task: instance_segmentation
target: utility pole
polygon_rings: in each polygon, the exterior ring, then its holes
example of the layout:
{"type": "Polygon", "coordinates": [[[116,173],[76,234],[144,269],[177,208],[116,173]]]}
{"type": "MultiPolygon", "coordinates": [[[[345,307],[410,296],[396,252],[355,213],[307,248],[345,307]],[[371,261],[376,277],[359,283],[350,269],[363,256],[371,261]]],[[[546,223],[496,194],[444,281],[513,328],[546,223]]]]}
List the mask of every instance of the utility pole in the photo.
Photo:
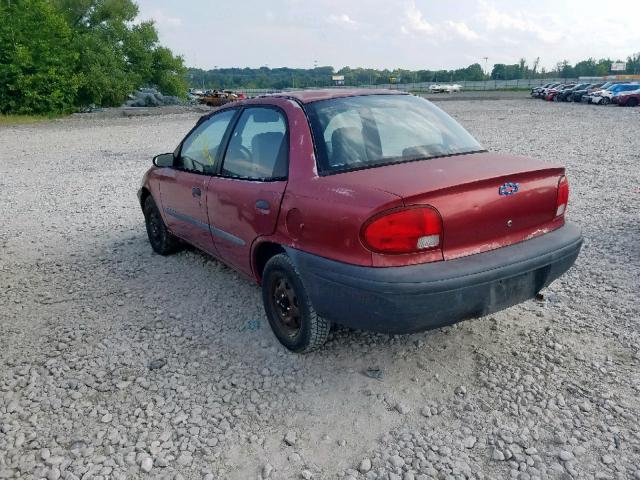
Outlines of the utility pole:
{"type": "Polygon", "coordinates": [[[314,87],[318,88],[318,80],[316,76],[316,71],[318,64],[318,60],[314,60],[314,64],[313,81],[314,87]]]}
{"type": "Polygon", "coordinates": [[[484,86],[485,91],[487,87],[487,66],[488,58],[487,56],[483,57],[483,58],[485,62],[484,75],[485,79],[484,81],[485,83],[484,86]]]}

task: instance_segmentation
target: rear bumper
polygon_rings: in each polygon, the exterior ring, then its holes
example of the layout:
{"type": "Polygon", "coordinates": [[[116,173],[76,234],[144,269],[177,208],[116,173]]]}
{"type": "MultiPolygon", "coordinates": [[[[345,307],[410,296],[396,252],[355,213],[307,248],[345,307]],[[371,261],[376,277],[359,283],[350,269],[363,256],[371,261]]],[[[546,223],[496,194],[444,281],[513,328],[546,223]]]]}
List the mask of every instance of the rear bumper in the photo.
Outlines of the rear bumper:
{"type": "Polygon", "coordinates": [[[311,300],[318,314],[335,322],[354,328],[391,333],[409,333],[432,329],[496,312],[529,299],[564,273],[574,264],[582,244],[582,236],[579,228],[569,223],[553,232],[516,244],[491,251],[457,259],[410,266],[380,268],[353,266],[289,248],[287,252],[301,274],[311,300]]]}

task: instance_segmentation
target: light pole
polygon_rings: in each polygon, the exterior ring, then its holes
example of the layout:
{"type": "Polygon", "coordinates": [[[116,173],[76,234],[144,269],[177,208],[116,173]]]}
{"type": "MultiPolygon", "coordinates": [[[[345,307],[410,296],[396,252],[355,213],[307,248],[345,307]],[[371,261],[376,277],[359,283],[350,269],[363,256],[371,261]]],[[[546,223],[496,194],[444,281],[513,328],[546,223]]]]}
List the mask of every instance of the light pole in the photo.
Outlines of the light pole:
{"type": "Polygon", "coordinates": [[[487,79],[486,81],[487,73],[487,67],[488,57],[486,56],[484,57],[483,58],[485,62],[485,64],[484,73],[483,71],[485,78],[485,88],[486,90],[486,85],[487,79]]]}
{"type": "Polygon", "coordinates": [[[318,64],[318,60],[314,60],[314,71],[312,75],[313,80],[313,84],[317,89],[318,85],[317,73],[316,71],[318,64]]]}

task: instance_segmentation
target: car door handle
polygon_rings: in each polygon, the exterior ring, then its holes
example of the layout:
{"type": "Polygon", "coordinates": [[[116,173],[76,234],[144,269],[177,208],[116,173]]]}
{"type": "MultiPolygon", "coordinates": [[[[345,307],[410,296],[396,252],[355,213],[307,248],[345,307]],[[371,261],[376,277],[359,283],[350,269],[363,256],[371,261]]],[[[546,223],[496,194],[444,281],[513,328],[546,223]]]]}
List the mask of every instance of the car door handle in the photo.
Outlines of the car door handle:
{"type": "Polygon", "coordinates": [[[192,187],[192,196],[195,197],[201,197],[201,193],[202,193],[200,188],[196,187],[192,187]]]}
{"type": "Polygon", "coordinates": [[[255,208],[259,210],[265,211],[269,211],[270,209],[270,204],[265,200],[258,200],[257,202],[256,200],[255,208]]]}

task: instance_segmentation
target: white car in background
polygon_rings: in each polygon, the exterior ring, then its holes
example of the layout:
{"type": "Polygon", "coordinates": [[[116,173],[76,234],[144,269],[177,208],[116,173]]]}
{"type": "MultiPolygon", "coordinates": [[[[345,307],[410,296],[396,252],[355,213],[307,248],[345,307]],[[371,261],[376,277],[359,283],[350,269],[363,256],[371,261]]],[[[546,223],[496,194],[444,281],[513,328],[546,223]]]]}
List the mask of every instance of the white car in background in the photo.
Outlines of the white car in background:
{"type": "Polygon", "coordinates": [[[429,88],[430,93],[449,93],[458,92],[462,90],[462,86],[458,84],[431,84],[429,88]]]}
{"type": "Polygon", "coordinates": [[[461,91],[462,87],[461,85],[457,84],[452,84],[450,85],[445,85],[445,91],[448,93],[458,92],[461,91]]]}
{"type": "Polygon", "coordinates": [[[616,84],[604,90],[599,91],[594,93],[593,97],[591,97],[591,103],[596,104],[607,105],[611,103],[614,96],[620,93],[625,93],[630,91],[637,90],[640,86],[636,83],[619,83],[621,84],[616,84]]]}

